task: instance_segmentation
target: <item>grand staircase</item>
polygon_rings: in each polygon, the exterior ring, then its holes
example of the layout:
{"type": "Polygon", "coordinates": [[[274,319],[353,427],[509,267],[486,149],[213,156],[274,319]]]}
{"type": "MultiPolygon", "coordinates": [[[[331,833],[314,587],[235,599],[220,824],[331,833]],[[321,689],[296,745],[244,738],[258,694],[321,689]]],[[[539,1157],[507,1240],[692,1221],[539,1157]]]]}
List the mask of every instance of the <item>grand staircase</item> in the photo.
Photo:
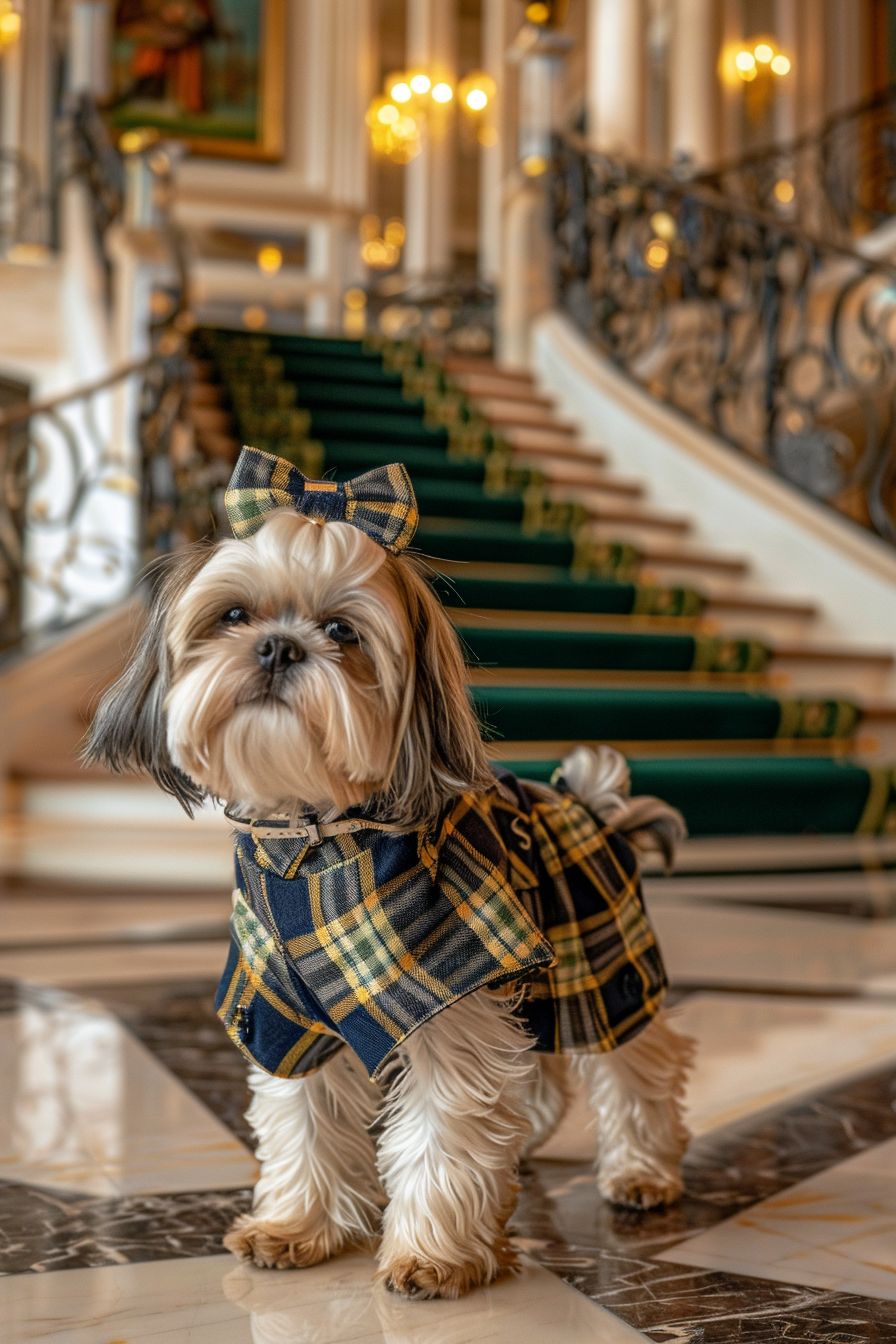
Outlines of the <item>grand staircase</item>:
{"type": "Polygon", "coordinates": [[[612,741],[632,759],[635,790],[660,794],[685,811],[692,836],[884,834],[896,821],[893,775],[886,763],[895,714],[875,698],[875,687],[892,662],[888,653],[816,646],[811,639],[813,607],[750,591],[747,559],[697,548],[688,541],[690,521],[650,505],[647,484],[616,475],[610,446],[587,444],[526,375],[483,361],[452,356],[436,363],[411,346],[201,329],[195,335],[191,414],[200,449],[230,469],[242,441],[290,457],[307,475],[345,478],[388,460],[402,460],[411,471],[422,514],[414,545],[433,563],[435,586],[451,614],[467,655],[471,692],[494,758],[531,777],[548,778],[569,745],[582,741],[612,741]]]}

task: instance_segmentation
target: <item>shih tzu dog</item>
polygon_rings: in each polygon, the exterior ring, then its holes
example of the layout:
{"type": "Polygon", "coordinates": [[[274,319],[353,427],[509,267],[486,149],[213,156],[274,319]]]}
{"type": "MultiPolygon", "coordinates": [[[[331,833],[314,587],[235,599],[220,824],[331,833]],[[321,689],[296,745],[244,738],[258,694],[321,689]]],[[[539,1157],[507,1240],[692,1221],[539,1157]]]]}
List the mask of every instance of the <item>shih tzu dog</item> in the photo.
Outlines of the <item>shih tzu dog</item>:
{"type": "Polygon", "coordinates": [[[236,537],[177,555],[155,596],[141,642],[123,677],[104,695],[85,754],[115,769],[142,768],[189,810],[207,796],[225,800],[234,829],[236,871],[230,953],[215,1005],[233,1041],[247,1057],[260,1173],[251,1212],[238,1219],[225,1241],[230,1250],[264,1267],[308,1266],[378,1236],[381,1277],[407,1296],[454,1297],[491,1281],[516,1262],[505,1228],[514,1207],[518,1161],[558,1126],[578,1073],[597,1116],[597,1186],[606,1200],[647,1210],[677,1199],[687,1134],[681,1111],[692,1046],[663,1017],[664,970],[642,900],[634,851],[653,842],[668,856],[684,827],[678,814],[654,798],[629,798],[627,763],[610,748],[573,750],[548,788],[491,768],[467,692],[461,649],[420,560],[405,553],[417,520],[413,491],[403,466],[382,467],[344,485],[309,480],[283,459],[245,448],[224,501],[236,537]]]}

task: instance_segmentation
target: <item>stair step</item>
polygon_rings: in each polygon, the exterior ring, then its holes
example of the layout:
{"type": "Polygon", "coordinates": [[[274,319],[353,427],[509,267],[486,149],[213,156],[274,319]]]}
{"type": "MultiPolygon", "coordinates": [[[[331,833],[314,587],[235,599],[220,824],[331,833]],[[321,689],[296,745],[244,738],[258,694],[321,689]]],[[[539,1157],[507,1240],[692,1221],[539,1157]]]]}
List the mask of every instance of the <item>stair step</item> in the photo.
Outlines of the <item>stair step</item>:
{"type": "MultiPolygon", "coordinates": [[[[512,525],[471,522],[461,529],[453,518],[427,517],[415,536],[415,547],[439,561],[495,563],[493,556],[500,555],[502,565],[511,564],[567,571],[573,563],[576,548],[570,538],[541,534],[527,535],[512,525]]],[[[626,578],[644,566],[671,567],[732,575],[746,572],[746,562],[736,557],[728,557],[701,550],[672,551],[660,546],[637,549],[622,541],[597,542],[592,562],[593,572],[606,576],[617,574],[626,578]]],[[[558,573],[539,577],[562,578],[558,573]]]]}
{"type": "Polygon", "coordinates": [[[493,361],[472,356],[452,355],[443,356],[439,362],[444,371],[451,374],[469,374],[500,378],[505,381],[533,385],[535,381],[529,371],[513,369],[493,361]]]}
{"type": "Polygon", "coordinates": [[[465,373],[457,375],[453,380],[456,386],[474,401],[494,399],[515,402],[550,409],[554,407],[555,403],[552,397],[538,391],[534,386],[517,379],[507,379],[502,376],[465,373]]]}
{"type": "Polygon", "coordinates": [[[536,431],[550,434],[553,438],[563,440],[575,439],[580,433],[579,427],[573,422],[563,420],[552,412],[518,402],[500,401],[481,401],[477,403],[477,411],[499,432],[514,434],[518,431],[536,431]]]}
{"type": "MultiPolygon", "coordinates": [[[[691,836],[834,834],[850,834],[864,825],[864,834],[876,833],[885,823],[886,803],[875,808],[872,792],[880,773],[834,757],[739,756],[725,757],[646,759],[632,761],[632,793],[661,797],[686,815],[691,836]]],[[[507,762],[508,767],[525,778],[548,781],[560,760],[517,760],[507,762]]]]}
{"type": "Polygon", "coordinates": [[[447,578],[440,575],[433,580],[435,589],[446,607],[456,608],[455,617],[462,620],[468,608],[479,614],[501,616],[507,611],[541,613],[556,617],[567,613],[627,615],[638,614],[654,616],[695,618],[701,614],[705,604],[699,593],[688,588],[655,586],[595,579],[575,580],[565,576],[529,581],[495,578],[478,578],[460,574],[447,578]]]}
{"type": "Polygon", "coordinates": [[[545,631],[494,628],[478,624],[461,624],[456,627],[472,667],[491,667],[499,679],[505,669],[560,669],[695,672],[723,674],[762,674],[773,657],[771,649],[759,641],[686,634],[661,634],[601,632],[545,631]]]}
{"type": "Polygon", "coordinates": [[[734,690],[650,690],[561,688],[557,690],[498,685],[472,688],[473,700],[489,735],[512,741],[560,739],[572,743],[579,741],[741,741],[755,739],[763,742],[804,740],[811,741],[850,740],[862,716],[858,707],[846,701],[781,699],[766,693],[734,690]]]}
{"type": "Polygon", "coordinates": [[[613,506],[588,491],[579,493],[577,500],[595,521],[605,526],[616,527],[634,527],[651,531],[661,531],[681,535],[685,535],[692,531],[692,524],[689,519],[670,515],[647,508],[637,508],[629,506],[613,506]]]}
{"type": "Polygon", "coordinates": [[[515,453],[544,455],[552,460],[564,461],[577,465],[589,464],[606,465],[608,456],[603,448],[585,444],[568,436],[540,429],[515,428],[502,430],[501,441],[515,453]]]}

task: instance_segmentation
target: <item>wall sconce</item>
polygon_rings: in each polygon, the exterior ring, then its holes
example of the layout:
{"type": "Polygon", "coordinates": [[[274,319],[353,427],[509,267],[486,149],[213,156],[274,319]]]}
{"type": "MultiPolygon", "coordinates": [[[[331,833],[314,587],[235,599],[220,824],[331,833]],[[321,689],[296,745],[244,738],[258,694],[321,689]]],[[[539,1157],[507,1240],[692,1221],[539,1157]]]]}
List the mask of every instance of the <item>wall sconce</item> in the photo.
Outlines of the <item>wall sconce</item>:
{"type": "Polygon", "coordinates": [[[404,222],[398,217],[387,219],[381,229],[381,222],[378,216],[371,214],[364,216],[360,223],[361,259],[369,269],[381,272],[394,270],[400,262],[406,235],[404,222]]]}
{"type": "Polygon", "coordinates": [[[14,4],[12,0],[0,0],[0,53],[15,46],[21,36],[22,22],[22,16],[18,4],[14,4]]]}

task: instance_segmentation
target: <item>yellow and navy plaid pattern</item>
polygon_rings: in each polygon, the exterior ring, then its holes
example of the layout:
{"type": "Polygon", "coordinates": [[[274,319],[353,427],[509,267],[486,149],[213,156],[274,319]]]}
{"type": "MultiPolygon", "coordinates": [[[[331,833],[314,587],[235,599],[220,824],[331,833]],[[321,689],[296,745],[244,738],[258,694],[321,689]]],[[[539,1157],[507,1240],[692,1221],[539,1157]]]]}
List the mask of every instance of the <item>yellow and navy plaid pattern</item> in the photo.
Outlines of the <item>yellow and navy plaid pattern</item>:
{"type": "Polygon", "coordinates": [[[246,538],[259,529],[273,510],[287,507],[307,516],[327,521],[344,521],[358,528],[388,550],[398,553],[410,543],[418,523],[418,512],[412,484],[404,466],[396,463],[378,467],[342,484],[332,481],[310,480],[288,461],[254,448],[243,447],[224,497],[225,508],[234,534],[238,539],[246,538]]]}
{"type": "Polygon", "coordinates": [[[238,888],[229,958],[215,1004],[234,1042],[267,1072],[289,1077],[319,1067],[335,1050],[348,1043],[375,1079],[403,1039],[427,1020],[469,992],[514,981],[526,986],[517,1010],[540,1050],[611,1050],[635,1034],[659,1009],[666,983],[657,947],[643,908],[634,856],[624,840],[600,825],[572,795],[521,782],[504,772],[488,794],[463,794],[432,833],[399,834],[370,830],[330,838],[315,847],[297,836],[263,840],[244,833],[235,838],[238,888]]]}

